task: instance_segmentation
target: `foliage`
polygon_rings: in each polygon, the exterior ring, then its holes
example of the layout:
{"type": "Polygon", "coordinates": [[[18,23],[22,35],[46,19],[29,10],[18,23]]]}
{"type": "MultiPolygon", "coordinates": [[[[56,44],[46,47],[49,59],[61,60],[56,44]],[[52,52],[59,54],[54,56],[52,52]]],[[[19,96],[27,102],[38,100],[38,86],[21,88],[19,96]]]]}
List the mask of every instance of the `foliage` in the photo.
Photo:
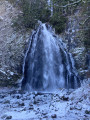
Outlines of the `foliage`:
{"type": "Polygon", "coordinates": [[[48,22],[49,20],[50,14],[51,14],[49,9],[47,8],[46,3],[44,0],[33,0],[35,1],[31,0],[21,0],[20,3],[20,7],[22,10],[22,15],[19,15],[18,18],[17,18],[12,22],[14,23],[13,26],[17,26],[18,28],[25,27],[26,29],[29,28],[35,28],[35,26],[38,21],[39,20],[43,22],[48,22]]]}
{"type": "Polygon", "coordinates": [[[84,32],[84,39],[85,37],[84,41],[84,46],[85,44],[86,48],[90,48],[90,29],[89,29],[85,31],[84,32]]]}
{"type": "MultiPolygon", "coordinates": [[[[22,29],[23,26],[25,29],[31,28],[34,29],[36,24],[37,24],[38,20],[39,20],[45,23],[45,22],[49,22],[55,29],[57,34],[58,32],[59,34],[65,30],[65,26],[68,19],[67,19],[68,17],[66,16],[73,14],[75,12],[76,8],[77,5],[82,3],[78,3],[74,5],[70,5],[71,4],[80,0],[62,0],[64,1],[58,0],[51,0],[51,4],[49,5],[47,4],[47,0],[19,0],[19,5],[22,10],[22,14],[19,15],[18,18],[14,19],[13,22],[14,23],[13,26],[15,26],[19,29],[22,29]],[[51,13],[50,8],[52,7],[53,9],[53,13],[51,16],[51,13]],[[65,7],[60,7],[62,6],[67,6],[65,7]],[[69,7],[68,5],[69,4],[69,7]]],[[[16,0],[8,0],[11,1],[18,1],[16,0]]]]}
{"type": "MultiPolygon", "coordinates": [[[[65,6],[63,5],[69,4],[73,2],[72,0],[62,0],[64,1],[58,0],[51,0],[51,5],[49,6],[48,7],[47,0],[19,0],[19,5],[22,10],[22,15],[19,15],[18,18],[14,19],[13,22],[14,23],[13,26],[16,26],[21,29],[23,27],[27,29],[30,28],[34,29],[36,24],[37,24],[38,20],[39,20],[45,23],[45,22],[49,22],[55,29],[57,34],[58,32],[59,34],[64,31],[67,20],[67,14],[68,16],[70,12],[71,15],[71,8],[72,10],[71,6],[65,8],[59,7],[61,6],[65,6]],[[50,8],[52,7],[53,9],[53,15],[51,15],[51,13],[50,8]]],[[[76,1],[78,0],[74,0],[76,1]]]]}
{"type": "Polygon", "coordinates": [[[82,3],[82,8],[83,6],[82,13],[81,15],[85,18],[84,19],[81,25],[82,25],[83,33],[83,39],[85,47],[87,51],[89,50],[90,52],[90,11],[89,2],[90,1],[86,0],[85,3],[82,3]]]}
{"type": "Polygon", "coordinates": [[[65,16],[61,16],[57,13],[56,13],[51,17],[50,22],[52,24],[56,31],[56,33],[60,33],[64,31],[63,30],[65,29],[65,26],[67,19],[65,16]]]}
{"type": "Polygon", "coordinates": [[[51,16],[51,12],[47,4],[47,1],[45,0],[20,0],[19,5],[22,10],[22,14],[17,17],[19,18],[14,19],[13,22],[13,26],[19,29],[22,29],[22,27],[27,28],[25,29],[31,28],[33,29],[37,23],[38,21],[39,20],[43,22],[50,22],[51,26],[52,24],[54,28],[55,27],[57,33],[61,33],[65,28],[65,24],[66,20],[64,16],[63,16],[59,10],[56,14],[56,12],[53,13],[53,16],[51,16]]]}

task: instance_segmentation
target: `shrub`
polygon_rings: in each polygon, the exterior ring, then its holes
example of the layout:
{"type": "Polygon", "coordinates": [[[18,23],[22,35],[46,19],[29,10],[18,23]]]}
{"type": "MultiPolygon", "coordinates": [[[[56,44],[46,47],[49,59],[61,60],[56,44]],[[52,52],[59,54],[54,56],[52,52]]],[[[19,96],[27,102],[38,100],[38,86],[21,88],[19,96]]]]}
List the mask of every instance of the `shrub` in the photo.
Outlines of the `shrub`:
{"type": "Polygon", "coordinates": [[[63,16],[61,12],[62,11],[55,12],[54,10],[53,16],[51,16],[51,12],[48,6],[47,5],[47,1],[45,0],[20,0],[19,3],[19,5],[22,10],[22,15],[19,15],[18,18],[14,19],[13,22],[13,26],[19,29],[22,29],[23,26],[25,29],[31,28],[34,29],[36,24],[37,24],[38,20],[42,21],[43,22],[50,22],[51,25],[55,28],[56,32],[56,33],[60,33],[63,32],[64,28],[65,30],[65,25],[67,20],[66,17],[63,16]]]}
{"type": "Polygon", "coordinates": [[[85,48],[90,48],[90,29],[86,30],[84,32],[84,45],[87,47],[85,48]]]}
{"type": "Polygon", "coordinates": [[[57,13],[55,14],[51,17],[50,22],[53,26],[55,29],[56,33],[60,33],[64,31],[67,20],[67,18],[63,16],[61,16],[57,13]]]}
{"type": "Polygon", "coordinates": [[[38,20],[42,21],[43,22],[48,22],[50,17],[50,11],[46,6],[46,2],[42,0],[33,0],[35,1],[31,0],[21,0],[20,3],[20,5],[19,5],[22,10],[22,15],[19,15],[18,18],[14,19],[13,22],[13,26],[18,27],[18,30],[20,28],[21,29],[23,27],[27,29],[28,28],[33,28],[31,29],[35,28],[36,23],[37,25],[38,20]]]}

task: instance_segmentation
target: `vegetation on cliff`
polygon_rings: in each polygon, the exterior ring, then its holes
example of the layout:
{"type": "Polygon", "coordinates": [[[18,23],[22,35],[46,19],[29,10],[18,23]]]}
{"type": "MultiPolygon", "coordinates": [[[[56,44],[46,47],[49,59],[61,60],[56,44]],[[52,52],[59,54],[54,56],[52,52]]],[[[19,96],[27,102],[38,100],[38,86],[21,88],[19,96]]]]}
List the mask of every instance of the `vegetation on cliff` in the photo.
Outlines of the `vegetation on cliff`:
{"type": "Polygon", "coordinates": [[[35,1],[29,0],[20,0],[19,5],[20,9],[21,7],[22,13],[22,14],[17,17],[19,18],[14,19],[13,24],[14,22],[13,26],[14,26],[21,29],[21,27],[25,27],[26,29],[28,28],[32,28],[32,29],[36,27],[34,26],[38,23],[38,19],[39,20],[45,23],[46,22],[50,23],[55,28],[57,33],[61,33],[65,28],[65,25],[67,20],[67,16],[64,15],[62,11],[61,13],[61,9],[60,11],[56,9],[60,7],[59,6],[55,8],[54,6],[53,9],[54,7],[53,11],[53,15],[51,15],[51,5],[49,5],[47,4],[47,0],[33,0],[35,1]]]}
{"type": "MultiPolygon", "coordinates": [[[[88,7],[88,2],[89,4],[88,0],[65,0],[61,1],[61,0],[60,1],[56,0],[50,0],[50,3],[48,4],[47,0],[19,0],[18,4],[21,10],[22,10],[22,14],[19,15],[18,18],[14,19],[13,22],[14,23],[13,26],[17,26],[18,29],[24,27],[26,29],[30,28],[34,29],[39,20],[43,22],[47,22],[50,23],[55,29],[57,34],[58,32],[59,34],[65,30],[66,24],[68,20],[68,16],[74,14],[77,10],[78,6],[81,6],[82,5],[84,9],[88,7]]],[[[86,12],[88,11],[90,10],[86,10],[86,12]]],[[[16,2],[14,1],[13,1],[14,3],[16,2]]],[[[86,42],[85,45],[87,44],[86,42]]]]}

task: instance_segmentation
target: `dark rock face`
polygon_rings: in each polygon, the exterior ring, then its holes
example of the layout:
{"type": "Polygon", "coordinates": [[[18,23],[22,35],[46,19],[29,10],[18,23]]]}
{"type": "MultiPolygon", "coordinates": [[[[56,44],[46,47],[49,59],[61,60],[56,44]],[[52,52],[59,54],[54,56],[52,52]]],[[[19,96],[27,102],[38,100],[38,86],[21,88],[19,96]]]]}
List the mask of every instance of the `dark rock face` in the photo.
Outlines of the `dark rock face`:
{"type": "Polygon", "coordinates": [[[0,0],[0,86],[15,86],[18,79],[20,79],[22,72],[22,66],[23,62],[24,54],[27,48],[28,44],[29,36],[30,36],[30,32],[21,32],[21,30],[17,32],[18,31],[13,31],[15,30],[11,27],[12,23],[12,18],[16,17],[19,13],[20,11],[13,7],[13,5],[9,3],[9,1],[4,0],[0,0]]]}
{"type": "Polygon", "coordinates": [[[87,51],[84,44],[85,36],[82,34],[84,34],[84,30],[82,25],[79,24],[82,23],[85,19],[85,18],[82,14],[82,10],[83,8],[81,7],[77,9],[77,12],[76,12],[72,15],[68,17],[68,22],[66,28],[65,33],[62,33],[62,39],[66,44],[67,48],[70,53],[72,53],[73,56],[75,61],[75,64],[81,78],[82,79],[86,78],[86,72],[88,68],[87,67],[88,64],[87,65],[86,60],[88,63],[87,57],[87,51]]]}
{"type": "Polygon", "coordinates": [[[55,114],[51,115],[51,118],[57,118],[57,116],[58,115],[55,114]]]}
{"type": "Polygon", "coordinates": [[[86,115],[87,114],[90,114],[90,111],[89,110],[85,110],[86,115]]]}
{"type": "Polygon", "coordinates": [[[12,116],[7,116],[6,118],[7,120],[12,119],[12,116]]]}

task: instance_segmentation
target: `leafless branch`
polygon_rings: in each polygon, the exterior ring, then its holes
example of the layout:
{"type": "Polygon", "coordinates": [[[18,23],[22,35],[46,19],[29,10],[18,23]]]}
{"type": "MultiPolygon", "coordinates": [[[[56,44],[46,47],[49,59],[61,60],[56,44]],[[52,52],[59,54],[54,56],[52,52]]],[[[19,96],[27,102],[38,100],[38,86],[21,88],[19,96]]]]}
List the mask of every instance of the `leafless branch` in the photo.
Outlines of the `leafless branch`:
{"type": "Polygon", "coordinates": [[[90,17],[89,15],[84,21],[85,22],[79,24],[84,25],[90,17]]]}
{"type": "Polygon", "coordinates": [[[59,6],[62,8],[66,8],[65,7],[77,4],[81,2],[83,0],[79,0],[76,2],[72,2],[74,3],[67,4],[63,6],[59,6]]]}

